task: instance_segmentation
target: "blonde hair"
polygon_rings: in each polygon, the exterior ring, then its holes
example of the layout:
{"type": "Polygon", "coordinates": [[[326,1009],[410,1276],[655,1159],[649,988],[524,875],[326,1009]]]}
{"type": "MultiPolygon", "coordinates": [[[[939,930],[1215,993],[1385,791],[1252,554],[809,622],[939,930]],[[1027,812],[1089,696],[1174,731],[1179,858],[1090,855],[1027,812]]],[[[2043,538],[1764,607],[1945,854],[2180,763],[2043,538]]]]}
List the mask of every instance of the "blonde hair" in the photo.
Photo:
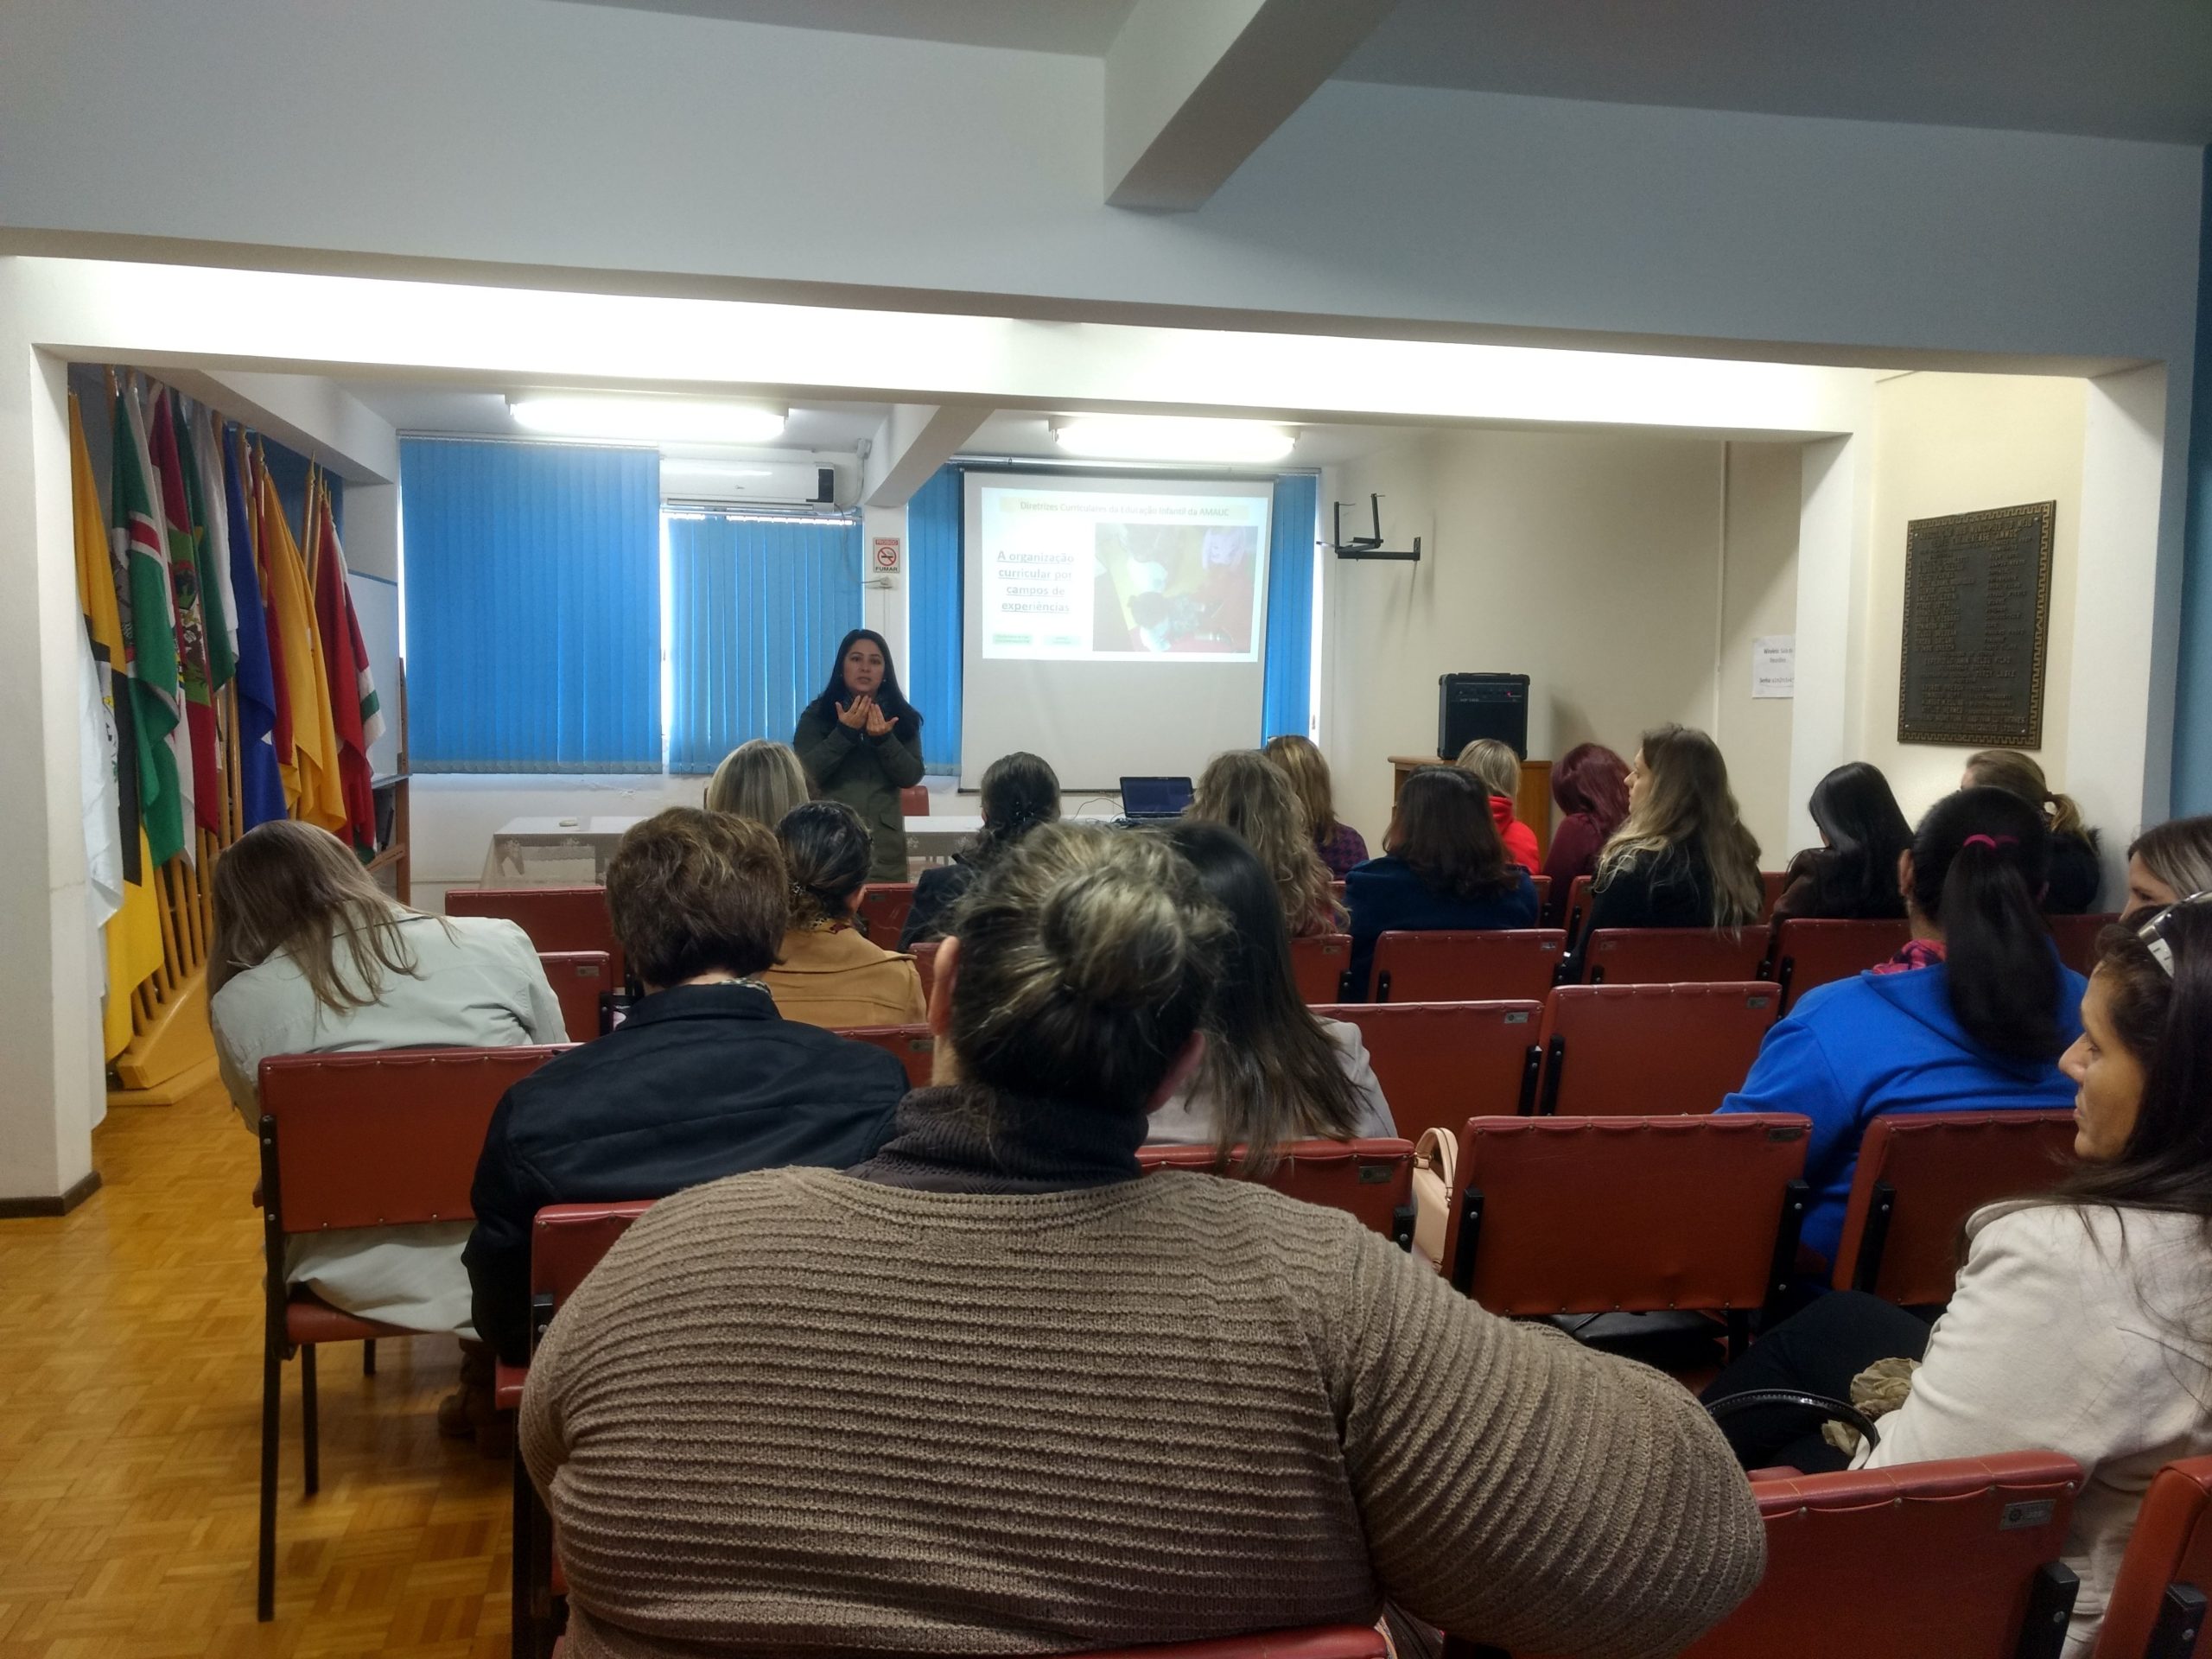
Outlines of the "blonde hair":
{"type": "Polygon", "coordinates": [[[774,829],[792,808],[809,800],[809,790],[804,769],[794,750],[785,743],[753,738],[730,752],[715,768],[703,796],[705,810],[734,815],[774,829]]]}
{"type": "Polygon", "coordinates": [[[1670,723],[1643,734],[1641,754],[1650,780],[1641,804],[1631,810],[1600,853],[1594,886],[1603,888],[1631,860],[1695,848],[1707,864],[1713,897],[1711,926],[1741,926],[1757,920],[1764,901],[1758,865],[1759,845],[1742,823],[1720,752],[1707,734],[1670,723]]]}
{"type": "Polygon", "coordinates": [[[1977,752],[1967,760],[1966,770],[1975,785],[1999,787],[2043,809],[2050,833],[2086,836],[2088,828],[2076,804],[2069,795],[2051,790],[2039,765],[2028,755],[2014,751],[1993,749],[1977,752]]]}
{"type": "Polygon", "coordinates": [[[1476,776],[1493,796],[1501,796],[1510,800],[1517,799],[1521,764],[1519,757],[1510,745],[1492,738],[1478,738],[1467,743],[1459,753],[1454,764],[1476,776]]]}
{"type": "Polygon", "coordinates": [[[1281,899],[1286,921],[1294,938],[1335,927],[1338,918],[1330,874],[1306,829],[1306,816],[1287,773],[1258,750],[1236,750],[1216,756],[1196,783],[1189,817],[1224,825],[1237,832],[1267,868],[1281,899]]]}
{"type": "Polygon", "coordinates": [[[1282,734],[1268,741],[1262,751],[1288,779],[1306,816],[1309,837],[1317,846],[1332,837],[1338,827],[1333,807],[1332,776],[1325,756],[1316,745],[1302,735],[1282,734]]]}
{"type": "Polygon", "coordinates": [[[1141,1111],[1198,1027],[1220,967],[1229,923],[1188,862],[1162,839],[1071,823],[1039,825],[985,870],[963,903],[947,1036],[961,1076],[1014,1096],[1125,1113],[1141,1111]]]}
{"type": "Polygon", "coordinates": [[[208,969],[208,992],[217,993],[235,976],[283,954],[298,968],[317,1001],[335,1013],[372,1006],[381,998],[386,971],[413,976],[417,963],[397,930],[401,919],[419,914],[399,906],[379,888],[351,849],[327,830],[295,820],[273,820],[251,830],[221,854],[215,865],[212,886],[213,932],[208,969]]]}

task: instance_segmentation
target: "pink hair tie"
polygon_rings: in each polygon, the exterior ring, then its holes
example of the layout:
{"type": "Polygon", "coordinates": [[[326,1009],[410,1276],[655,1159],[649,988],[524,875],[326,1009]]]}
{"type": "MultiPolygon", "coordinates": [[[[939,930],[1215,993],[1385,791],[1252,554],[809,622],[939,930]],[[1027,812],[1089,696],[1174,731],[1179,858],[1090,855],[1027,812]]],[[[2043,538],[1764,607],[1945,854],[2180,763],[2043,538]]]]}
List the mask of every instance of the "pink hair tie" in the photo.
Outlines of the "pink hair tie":
{"type": "Polygon", "coordinates": [[[2005,846],[2017,846],[2018,838],[2011,836],[1993,836],[1984,834],[1974,834],[1965,838],[1962,846],[1982,846],[1994,852],[2005,846]]]}

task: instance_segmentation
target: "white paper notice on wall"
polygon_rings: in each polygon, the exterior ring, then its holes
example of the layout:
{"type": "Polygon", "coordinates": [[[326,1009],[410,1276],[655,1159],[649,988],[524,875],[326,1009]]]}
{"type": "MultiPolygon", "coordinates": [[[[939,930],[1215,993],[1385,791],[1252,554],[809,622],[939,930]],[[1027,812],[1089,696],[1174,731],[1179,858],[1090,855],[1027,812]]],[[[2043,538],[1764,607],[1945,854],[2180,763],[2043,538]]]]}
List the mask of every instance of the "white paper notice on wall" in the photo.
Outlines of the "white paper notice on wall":
{"type": "Polygon", "coordinates": [[[1751,696],[1755,699],[1789,699],[1794,697],[1794,634],[1754,637],[1751,655],[1751,696]]]}

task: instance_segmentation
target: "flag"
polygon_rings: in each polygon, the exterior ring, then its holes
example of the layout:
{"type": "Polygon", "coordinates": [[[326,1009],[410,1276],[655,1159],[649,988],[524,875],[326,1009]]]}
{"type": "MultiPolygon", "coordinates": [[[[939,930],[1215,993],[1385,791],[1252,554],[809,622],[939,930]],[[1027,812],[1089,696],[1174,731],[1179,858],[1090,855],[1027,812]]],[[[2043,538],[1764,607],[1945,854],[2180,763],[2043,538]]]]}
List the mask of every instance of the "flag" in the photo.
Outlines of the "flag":
{"type": "Polygon", "coordinates": [[[230,543],[236,518],[230,508],[236,487],[226,480],[221,422],[212,409],[200,404],[194,416],[191,441],[200,470],[200,497],[206,504],[206,543],[213,551],[206,588],[211,596],[211,619],[218,604],[223,626],[210,639],[211,664],[225,664],[216,675],[218,684],[227,684],[234,676],[238,656],[240,628],[230,543]]]}
{"type": "MultiPolygon", "coordinates": [[[[196,582],[204,622],[205,652],[210,698],[230,683],[235,674],[235,630],[231,620],[227,552],[227,534],[219,474],[209,474],[213,451],[201,452],[199,414],[186,415],[182,399],[175,397],[175,439],[194,545],[196,582]]],[[[219,762],[223,751],[219,741],[216,748],[219,762]]]]}
{"type": "Polygon", "coordinates": [[[337,832],[348,829],[349,817],[343,797],[327,666],[317,634],[314,601],[308,587],[306,569],[267,469],[260,467],[256,536],[268,584],[264,595],[280,639],[292,739],[290,753],[278,748],[279,767],[291,767],[285,785],[296,817],[337,832]]]}
{"type": "Polygon", "coordinates": [[[111,1060],[126,1046],[132,1034],[130,1001],[132,991],[158,968],[163,960],[158,902],[151,884],[154,866],[139,814],[137,751],[131,686],[123,670],[126,652],[111,550],[103,523],[80,410],[73,394],[71,404],[73,480],[79,594],[96,668],[105,682],[114,724],[116,746],[110,754],[117,785],[117,838],[120,851],[121,906],[104,926],[107,985],[104,1025],[104,1055],[111,1060]]]}
{"type": "Polygon", "coordinates": [[[245,448],[243,429],[213,435],[221,458],[223,493],[226,502],[232,620],[236,642],[236,717],[238,729],[241,823],[246,830],[288,813],[275,742],[276,695],[254,549],[250,499],[243,480],[251,474],[250,451],[242,468],[240,453],[245,448]]]}
{"type": "Polygon", "coordinates": [[[114,416],[112,562],[118,567],[137,767],[138,808],[149,856],[156,868],[181,854],[188,857],[183,807],[183,778],[177,766],[178,671],[171,593],[165,551],[151,493],[150,473],[136,391],[126,388],[117,394],[114,416]]]}
{"type": "Polygon", "coordinates": [[[177,439],[181,422],[172,392],[156,389],[149,436],[166,529],[185,720],[189,739],[194,821],[199,828],[220,834],[222,792],[219,763],[220,744],[215,729],[197,540],[177,439]]]}
{"type": "Polygon", "coordinates": [[[271,558],[276,539],[263,522],[265,467],[262,457],[240,432],[240,466],[250,499],[249,518],[251,524],[259,592],[264,606],[266,648],[271,668],[273,698],[272,745],[279,764],[281,785],[287,814],[297,804],[299,787],[291,709],[289,671],[283,646],[283,633],[275,601],[276,590],[271,558]]]}
{"type": "Polygon", "coordinates": [[[365,860],[375,853],[375,816],[365,715],[373,715],[375,697],[327,488],[310,486],[308,510],[317,622],[327,665],[334,726],[338,743],[341,794],[353,849],[365,860]]]}

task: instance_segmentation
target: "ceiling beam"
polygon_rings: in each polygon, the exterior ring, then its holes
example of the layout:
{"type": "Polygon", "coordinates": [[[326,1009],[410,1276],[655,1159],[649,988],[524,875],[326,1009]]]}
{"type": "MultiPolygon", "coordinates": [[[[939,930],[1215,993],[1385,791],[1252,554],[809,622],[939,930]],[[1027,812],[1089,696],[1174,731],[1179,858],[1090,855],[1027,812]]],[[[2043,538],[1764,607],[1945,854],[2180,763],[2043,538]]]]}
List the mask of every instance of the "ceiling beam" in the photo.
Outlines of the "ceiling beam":
{"type": "Polygon", "coordinates": [[[875,437],[863,466],[862,504],[877,508],[900,507],[965,445],[994,411],[989,405],[961,404],[935,406],[897,404],[875,437]]]}
{"type": "Polygon", "coordinates": [[[1187,211],[1203,205],[1267,137],[1303,104],[1393,9],[1397,0],[1138,0],[1104,58],[1104,191],[1109,206],[1158,211],[1187,211]]]}

